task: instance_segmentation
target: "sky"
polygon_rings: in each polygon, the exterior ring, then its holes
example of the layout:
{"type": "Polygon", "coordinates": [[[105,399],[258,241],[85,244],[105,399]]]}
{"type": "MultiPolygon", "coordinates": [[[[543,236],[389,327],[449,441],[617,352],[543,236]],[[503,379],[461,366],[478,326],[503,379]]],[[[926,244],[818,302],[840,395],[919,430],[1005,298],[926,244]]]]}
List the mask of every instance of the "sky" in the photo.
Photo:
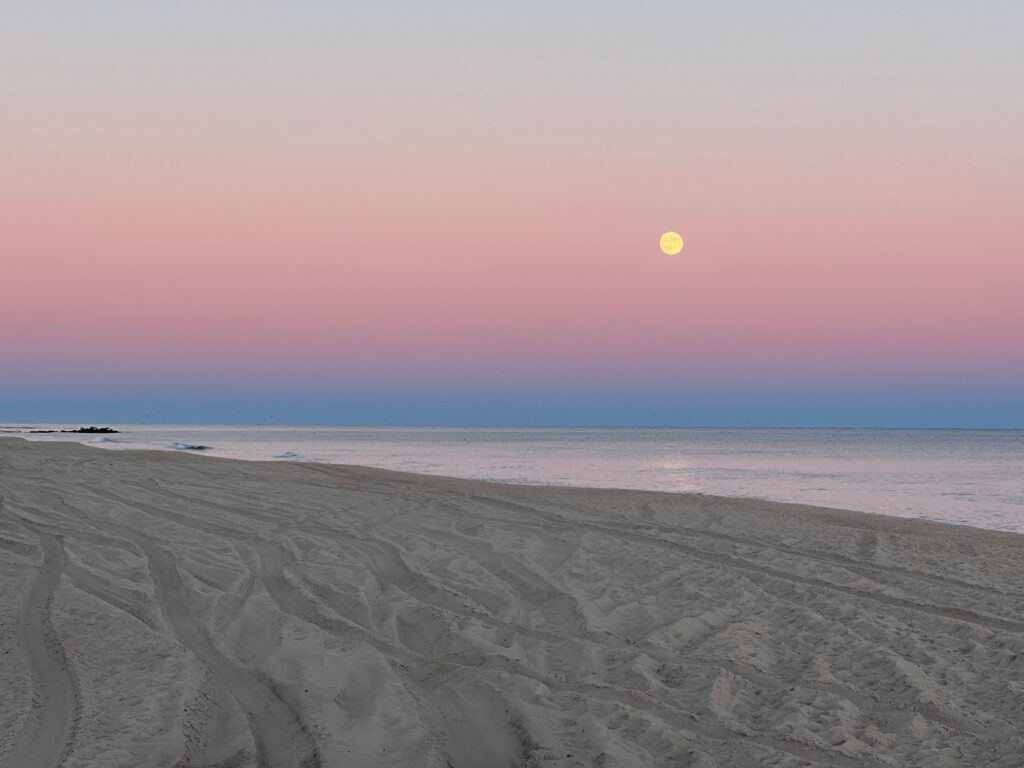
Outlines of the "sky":
{"type": "Polygon", "coordinates": [[[715,425],[1024,427],[1024,45],[1024,4],[1017,2],[561,2],[309,2],[21,3],[6,10],[0,40],[0,421],[420,424],[715,425]],[[669,229],[682,233],[686,247],[674,257],[659,251],[659,237],[669,229]]]}

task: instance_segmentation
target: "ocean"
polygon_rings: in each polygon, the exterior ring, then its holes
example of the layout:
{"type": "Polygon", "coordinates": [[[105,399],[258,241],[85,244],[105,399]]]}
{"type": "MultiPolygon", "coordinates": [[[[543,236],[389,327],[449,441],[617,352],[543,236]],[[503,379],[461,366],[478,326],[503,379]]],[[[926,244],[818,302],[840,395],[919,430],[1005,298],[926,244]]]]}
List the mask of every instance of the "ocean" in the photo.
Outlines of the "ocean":
{"type": "Polygon", "coordinates": [[[114,425],[122,433],[105,436],[70,434],[28,434],[29,429],[56,428],[51,425],[13,425],[0,427],[0,433],[44,440],[73,440],[94,445],[98,449],[152,449],[192,451],[208,455],[253,460],[318,462],[361,465],[413,472],[518,483],[611,487],[760,498],[918,518],[1024,533],[1024,430],[787,429],[677,428],[458,428],[114,425]]]}

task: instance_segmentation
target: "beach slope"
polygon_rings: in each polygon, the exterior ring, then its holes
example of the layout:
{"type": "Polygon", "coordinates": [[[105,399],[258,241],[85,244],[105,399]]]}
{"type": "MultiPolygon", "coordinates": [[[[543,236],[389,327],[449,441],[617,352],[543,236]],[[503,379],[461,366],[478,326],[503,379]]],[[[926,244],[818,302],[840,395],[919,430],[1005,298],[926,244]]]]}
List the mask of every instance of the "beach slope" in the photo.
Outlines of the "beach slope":
{"type": "Polygon", "coordinates": [[[502,485],[343,466],[245,462],[158,452],[127,452],[0,438],[0,765],[212,768],[352,766],[1021,766],[1024,755],[1024,536],[769,502],[647,492],[502,485]]]}

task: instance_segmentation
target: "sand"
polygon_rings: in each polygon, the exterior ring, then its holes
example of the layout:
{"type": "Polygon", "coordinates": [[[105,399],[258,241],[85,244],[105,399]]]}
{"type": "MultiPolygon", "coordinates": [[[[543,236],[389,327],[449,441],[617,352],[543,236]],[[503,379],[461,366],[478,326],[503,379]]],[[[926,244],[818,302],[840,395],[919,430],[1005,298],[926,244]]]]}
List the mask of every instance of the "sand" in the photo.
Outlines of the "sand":
{"type": "Polygon", "coordinates": [[[1022,766],[1024,758],[1024,536],[855,513],[748,500],[630,491],[512,486],[340,466],[246,462],[155,452],[114,452],[81,446],[3,438],[0,452],[0,765],[16,767],[482,766],[1022,766]]]}

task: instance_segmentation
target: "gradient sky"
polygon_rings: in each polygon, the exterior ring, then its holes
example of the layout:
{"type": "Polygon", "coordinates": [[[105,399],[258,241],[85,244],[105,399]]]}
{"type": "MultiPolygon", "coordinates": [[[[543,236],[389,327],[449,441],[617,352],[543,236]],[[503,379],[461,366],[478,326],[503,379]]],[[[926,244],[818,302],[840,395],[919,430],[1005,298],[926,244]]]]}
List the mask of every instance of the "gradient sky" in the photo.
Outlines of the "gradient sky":
{"type": "Polygon", "coordinates": [[[1024,4],[1017,2],[524,2],[354,3],[21,3],[5,10],[0,48],[0,421],[171,421],[337,423],[1024,426],[1024,4]],[[687,248],[676,258],[659,253],[658,237],[669,228],[682,232],[687,248]]]}

